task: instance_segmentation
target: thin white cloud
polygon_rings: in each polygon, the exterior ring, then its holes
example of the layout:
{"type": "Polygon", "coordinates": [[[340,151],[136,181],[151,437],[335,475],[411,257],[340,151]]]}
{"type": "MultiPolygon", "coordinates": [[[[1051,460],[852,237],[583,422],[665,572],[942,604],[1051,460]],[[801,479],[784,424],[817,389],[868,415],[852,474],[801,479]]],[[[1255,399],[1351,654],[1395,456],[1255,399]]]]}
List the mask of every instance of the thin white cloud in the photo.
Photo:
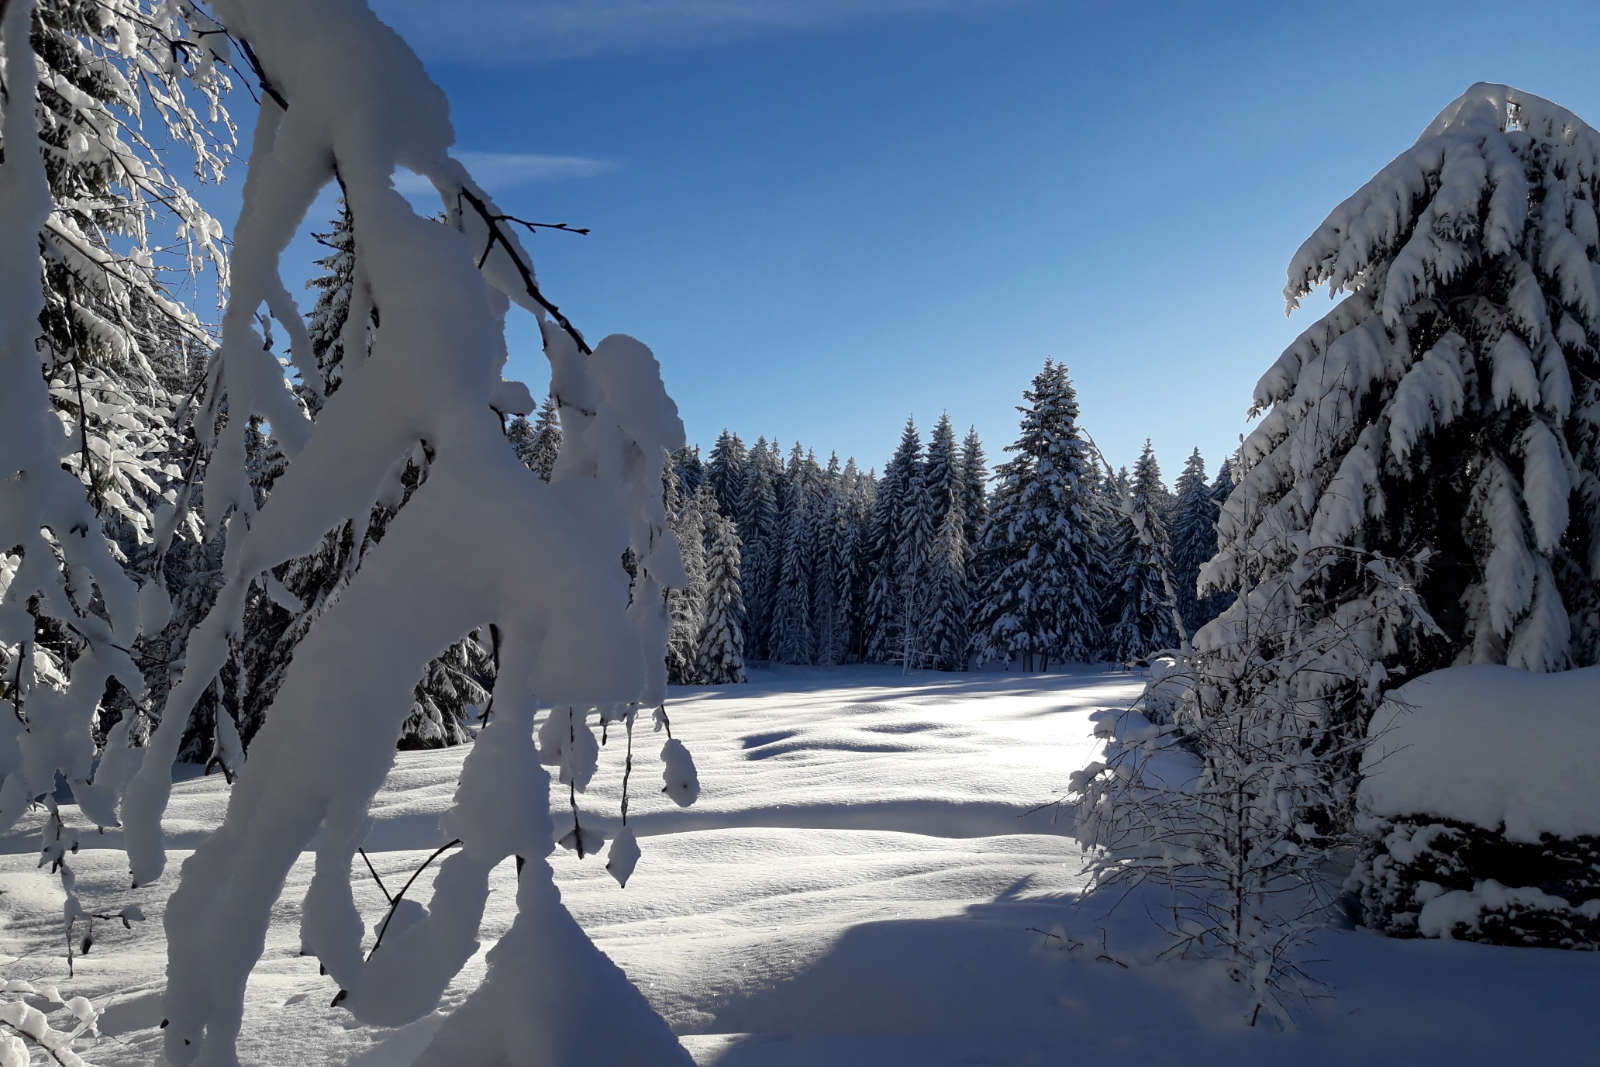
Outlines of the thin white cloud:
{"type": "Polygon", "coordinates": [[[451,4],[432,0],[375,0],[374,9],[427,57],[480,63],[521,63],[720,44],[759,34],[815,30],[878,18],[943,13],[982,13],[1015,6],[1028,0],[457,0],[451,4]]]}
{"type": "MultiPolygon", "coordinates": [[[[463,151],[454,154],[481,185],[492,194],[499,194],[517,187],[535,183],[592,177],[618,169],[616,162],[589,157],[505,152],[485,152],[463,151]]],[[[405,196],[421,196],[433,193],[432,185],[421,176],[402,170],[396,175],[395,186],[405,196]]]]}

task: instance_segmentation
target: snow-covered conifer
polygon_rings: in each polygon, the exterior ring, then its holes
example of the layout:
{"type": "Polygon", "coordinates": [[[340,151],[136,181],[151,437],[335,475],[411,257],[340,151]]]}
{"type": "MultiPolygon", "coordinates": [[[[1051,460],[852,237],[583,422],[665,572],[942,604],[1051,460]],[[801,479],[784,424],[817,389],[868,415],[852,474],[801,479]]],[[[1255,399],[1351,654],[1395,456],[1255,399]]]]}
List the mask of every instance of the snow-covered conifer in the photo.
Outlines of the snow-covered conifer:
{"type": "Polygon", "coordinates": [[[506,437],[519,460],[531,470],[535,469],[533,458],[535,435],[531,424],[525,415],[515,415],[507,422],[506,437]]]}
{"type": "MultiPolygon", "coordinates": [[[[1284,293],[1291,309],[1319,284],[1349,294],[1299,337],[1257,383],[1252,408],[1264,417],[1245,441],[1219,524],[1220,552],[1201,575],[1215,589],[1278,590],[1276,604],[1251,591],[1202,634],[1199,647],[1225,655],[1247,612],[1281,615],[1308,633],[1367,594],[1364,561],[1375,553],[1418,569],[1418,595],[1447,636],[1419,647],[1387,649],[1383,661],[1421,671],[1455,661],[1504,663],[1540,671],[1600,661],[1600,375],[1593,355],[1600,346],[1600,301],[1594,277],[1600,258],[1600,134],[1567,110],[1511,87],[1479,83],[1439,114],[1418,139],[1333,212],[1293,257],[1284,293]]],[[[1353,678],[1341,702],[1360,726],[1371,707],[1353,678]]]]}
{"type": "Polygon", "coordinates": [[[1013,457],[997,469],[998,481],[978,551],[977,569],[984,577],[974,616],[975,643],[981,659],[1018,663],[1026,670],[1046,670],[1051,663],[1086,660],[1095,646],[1098,629],[1091,575],[1092,530],[1082,494],[1089,454],[1077,425],[1078,403],[1065,366],[1048,360],[1024,395],[1018,440],[1006,449],[1013,457]]]}
{"type": "Polygon", "coordinates": [[[543,481],[549,482],[558,459],[562,441],[562,431],[558,406],[553,397],[547,395],[540,407],[533,429],[533,439],[525,463],[540,476],[543,481]]]}
{"type": "Polygon", "coordinates": [[[928,515],[922,504],[922,442],[913,419],[908,418],[899,444],[878,485],[871,515],[869,581],[866,595],[864,627],[866,659],[873,662],[899,662],[906,654],[910,603],[917,586],[922,559],[918,554],[919,546],[924,555],[929,538],[919,538],[918,532],[907,528],[914,522],[925,529],[928,515]]]}
{"type": "Polygon", "coordinates": [[[969,555],[966,538],[965,500],[967,487],[959,467],[953,430],[948,414],[941,415],[929,442],[923,474],[924,492],[932,535],[926,566],[926,576],[919,589],[918,628],[921,663],[940,670],[956,670],[966,668],[970,642],[968,624],[970,597],[968,586],[969,555]]]}
{"type": "Polygon", "coordinates": [[[327,232],[313,235],[318,242],[328,249],[330,254],[313,262],[323,270],[306,284],[319,293],[306,322],[307,335],[323,381],[321,390],[309,390],[304,394],[314,415],[325,397],[337,389],[341,376],[340,365],[344,358],[343,337],[350,308],[355,277],[355,254],[351,221],[348,207],[341,198],[338,214],[327,232]]]}
{"type": "Polygon", "coordinates": [[[960,475],[964,524],[963,535],[969,547],[969,553],[975,551],[981,537],[988,511],[988,473],[984,451],[975,428],[969,428],[961,446],[960,475]]]}
{"type": "Polygon", "coordinates": [[[770,655],[769,642],[777,579],[781,563],[781,545],[777,537],[779,526],[775,488],[763,438],[759,440],[746,471],[741,499],[736,514],[741,542],[742,562],[741,574],[745,610],[745,651],[747,659],[765,659],[770,655]]]}
{"type": "MultiPolygon", "coordinates": [[[[0,648],[6,648],[5,685],[12,713],[0,718],[0,826],[8,829],[38,799],[55,815],[56,774],[65,778],[84,812],[103,825],[114,825],[114,799],[91,785],[94,715],[109,678],[137,694],[144,689],[143,679],[126,652],[149,609],[140,591],[121,569],[81,483],[61,463],[73,446],[54,413],[39,364],[39,322],[46,305],[39,258],[40,234],[52,220],[52,193],[39,145],[41,133],[33,104],[40,72],[28,43],[32,3],[15,0],[0,18],[0,41],[4,46],[3,80],[10,101],[24,100],[28,106],[4,106],[0,138],[8,149],[0,160],[0,358],[5,364],[5,387],[0,389],[0,539],[7,547],[0,559],[0,648]],[[34,651],[41,629],[53,626],[72,633],[71,662],[43,663],[34,651]],[[39,677],[41,664],[55,677],[39,677]]],[[[114,731],[116,742],[126,747],[133,720],[130,715],[114,731]]]]}
{"type": "Polygon", "coordinates": [[[810,615],[814,646],[814,662],[823,665],[839,664],[842,658],[838,637],[838,569],[840,561],[841,490],[842,472],[836,453],[830,453],[828,464],[810,493],[811,559],[811,596],[810,615]]]}
{"type": "Polygon", "coordinates": [[[1235,485],[1235,456],[1226,457],[1220,466],[1216,477],[1211,484],[1210,489],[1213,498],[1216,502],[1219,510],[1231,494],[1235,485]]]}
{"type": "Polygon", "coordinates": [[[1197,447],[1192,453],[1176,485],[1177,501],[1171,526],[1172,558],[1172,577],[1178,607],[1188,633],[1192,634],[1212,617],[1209,611],[1210,597],[1202,598],[1197,589],[1199,569],[1217,553],[1216,522],[1219,506],[1206,479],[1204,462],[1197,447]]]}
{"type": "Polygon", "coordinates": [[[1133,471],[1123,509],[1122,531],[1118,539],[1123,553],[1115,566],[1119,584],[1115,590],[1114,615],[1106,634],[1106,651],[1111,659],[1125,661],[1179,645],[1181,637],[1173,588],[1170,539],[1160,506],[1166,492],[1151,443],[1148,438],[1133,471]]]}
{"type": "Polygon", "coordinates": [[[730,517],[712,516],[707,522],[709,546],[707,568],[704,629],[700,637],[697,658],[697,671],[702,684],[721,685],[746,681],[742,624],[744,616],[740,580],[740,549],[737,527],[730,517]]]}
{"type": "Polygon", "coordinates": [[[813,537],[812,510],[808,507],[804,471],[801,467],[791,473],[784,491],[783,518],[784,532],[771,634],[771,658],[779,662],[795,664],[812,663],[815,654],[814,639],[811,623],[810,569],[813,537]]]}
{"type": "Polygon", "coordinates": [[[863,657],[867,591],[869,582],[870,523],[875,492],[875,480],[860,472],[854,460],[850,457],[841,473],[834,545],[835,556],[834,635],[835,647],[834,662],[856,662],[863,657]]]}
{"type": "Polygon", "coordinates": [[[719,507],[724,515],[733,516],[738,514],[744,490],[744,483],[747,460],[746,447],[738,435],[724,429],[719,435],[711,451],[707,465],[707,479],[717,496],[719,507]]]}
{"type": "Polygon", "coordinates": [[[706,589],[705,528],[708,517],[700,511],[700,496],[684,493],[674,463],[669,459],[663,474],[668,524],[676,540],[683,565],[685,581],[681,586],[668,588],[667,597],[669,628],[666,659],[669,682],[677,684],[693,684],[699,680],[697,666],[700,638],[706,622],[705,613],[706,589]]]}

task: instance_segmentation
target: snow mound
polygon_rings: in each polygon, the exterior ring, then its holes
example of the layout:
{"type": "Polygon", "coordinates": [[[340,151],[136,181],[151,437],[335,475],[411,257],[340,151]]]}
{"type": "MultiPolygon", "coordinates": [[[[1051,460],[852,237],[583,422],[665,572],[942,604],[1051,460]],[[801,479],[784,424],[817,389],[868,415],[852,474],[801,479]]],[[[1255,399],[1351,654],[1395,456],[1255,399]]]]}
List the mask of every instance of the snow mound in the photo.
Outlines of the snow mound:
{"type": "Polygon", "coordinates": [[[1421,676],[1392,693],[1372,719],[1362,765],[1361,803],[1368,812],[1382,816],[1426,814],[1454,819],[1491,830],[1503,829],[1512,841],[1537,842],[1544,833],[1567,838],[1600,833],[1600,728],[1600,666],[1545,675],[1502,666],[1477,665],[1452,668],[1421,676]]]}

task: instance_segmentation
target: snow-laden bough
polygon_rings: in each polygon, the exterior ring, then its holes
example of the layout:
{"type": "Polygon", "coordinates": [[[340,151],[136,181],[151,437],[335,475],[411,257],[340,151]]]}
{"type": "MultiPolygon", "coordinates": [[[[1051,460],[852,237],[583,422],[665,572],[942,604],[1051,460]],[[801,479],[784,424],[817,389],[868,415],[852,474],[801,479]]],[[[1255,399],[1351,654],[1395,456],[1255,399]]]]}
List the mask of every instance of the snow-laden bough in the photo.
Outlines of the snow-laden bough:
{"type": "Polygon", "coordinates": [[[357,0],[218,0],[215,13],[248,50],[266,86],[235,236],[232,283],[214,380],[229,415],[214,439],[205,492],[210,521],[229,523],[224,585],[211,612],[190,638],[185,670],[139,769],[128,778],[120,809],[134,883],[152,882],[165,867],[160,820],[170,793],[170,769],[188,715],[222,666],[252,579],[314,548],[327,530],[370,513],[412,458],[426,467],[426,479],[298,650],[235,786],[224,823],[186,862],[166,914],[169,953],[165,1048],[171,1063],[234,1064],[248,978],[290,865],[315,841],[316,869],[304,903],[302,938],[343,990],[336,1001],[364,1021],[392,1025],[424,1015],[473,951],[492,867],[517,856],[519,918],[490,957],[489,974],[422,1062],[531,1063],[688,1062],[665,1025],[563,910],[544,857],[552,850],[547,781],[532,735],[534,708],[656,707],[664,699],[665,585],[682,580],[676,546],[665,526],[658,475],[662,450],[682,445],[682,428],[649,349],[628,337],[610,336],[592,350],[541,299],[517,239],[496,225],[494,203],[453,156],[448,104],[406,44],[357,0]],[[470,757],[444,829],[463,845],[441,864],[430,909],[409,908],[369,953],[348,877],[372,797],[388,771],[415,679],[429,659],[473,628],[495,632],[501,656],[491,719],[470,757]],[[340,388],[326,399],[314,428],[257,331],[262,306],[285,327],[303,386],[321,387],[303,323],[278,273],[278,260],[321,188],[337,179],[353,218],[356,272],[340,388]],[[561,457],[547,485],[518,462],[503,436],[502,415],[532,407],[526,387],[503,381],[505,316],[513,300],[540,318],[565,432],[561,457]],[[266,420],[289,466],[258,510],[244,469],[249,416],[266,420]],[[430,179],[447,209],[445,224],[417,215],[392,185],[398,167],[430,179]],[[620,562],[629,549],[637,563],[632,585],[620,562]],[[603,1002],[607,1026],[584,1023],[603,1002]]]}

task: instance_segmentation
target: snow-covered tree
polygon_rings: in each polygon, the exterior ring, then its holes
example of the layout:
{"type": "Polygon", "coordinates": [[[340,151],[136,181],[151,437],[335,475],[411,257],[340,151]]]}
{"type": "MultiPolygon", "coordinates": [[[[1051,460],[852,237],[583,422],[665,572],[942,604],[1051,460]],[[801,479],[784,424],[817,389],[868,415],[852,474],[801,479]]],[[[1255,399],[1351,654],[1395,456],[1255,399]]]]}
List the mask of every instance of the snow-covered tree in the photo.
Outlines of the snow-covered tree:
{"type": "MultiPolygon", "coordinates": [[[[1349,766],[1360,757],[1361,742],[1333,727],[1324,713],[1325,699],[1353,676],[1371,693],[1383,687],[1383,651],[1434,628],[1412,585],[1385,560],[1368,556],[1362,566],[1367,588],[1362,603],[1345,603],[1330,624],[1302,632],[1292,617],[1258,610],[1278,594],[1264,596],[1235,615],[1229,655],[1176,664],[1163,658],[1152,665],[1151,682],[1133,710],[1099,712],[1096,734],[1109,738],[1104,755],[1072,775],[1069,789],[1078,795],[1075,832],[1089,849],[1090,894],[1103,892],[1118,903],[1143,885],[1155,891],[1168,943],[1162,953],[1219,957],[1247,994],[1244,1019],[1250,1026],[1270,1019],[1286,1027],[1311,986],[1302,947],[1325,929],[1334,910],[1327,875],[1331,863],[1347,861],[1358,840],[1334,813],[1349,806],[1349,766]]],[[[1300,572],[1299,580],[1314,579],[1314,568],[1300,572]]]]}
{"type": "Polygon", "coordinates": [[[970,593],[968,585],[969,552],[966,537],[965,501],[967,485],[962,478],[953,430],[948,414],[942,415],[932,434],[923,471],[924,498],[929,510],[928,523],[932,530],[924,580],[918,591],[918,662],[939,670],[963,670],[968,662],[970,639],[968,624],[970,593]]]}
{"type": "Polygon", "coordinates": [[[506,427],[506,437],[519,460],[531,470],[535,470],[534,461],[534,449],[535,435],[532,425],[525,415],[516,415],[509,420],[506,427]]]}
{"type": "Polygon", "coordinates": [[[724,515],[737,515],[743,495],[747,457],[746,448],[739,436],[724,429],[719,435],[711,451],[707,465],[707,479],[717,496],[719,507],[724,515]]]}
{"type": "Polygon", "coordinates": [[[1026,670],[1047,670],[1050,664],[1086,660],[1096,643],[1098,629],[1091,575],[1092,532],[1083,492],[1088,465],[1088,449],[1077,426],[1078,403],[1065,366],[1048,359],[1023,396],[1019,438],[1005,449],[1013,456],[997,469],[998,483],[978,550],[977,566],[984,583],[975,609],[974,638],[980,659],[1018,663],[1026,670]]]}
{"type": "Polygon", "coordinates": [[[663,475],[668,523],[677,543],[686,579],[681,586],[668,589],[667,598],[669,629],[666,657],[668,681],[677,684],[693,684],[699,680],[697,665],[701,632],[705,629],[706,589],[705,529],[707,518],[701,511],[701,498],[696,495],[685,495],[670,458],[663,475]]]}
{"type": "MultiPolygon", "coordinates": [[[[247,597],[234,690],[240,695],[228,706],[246,746],[260,729],[296,649],[318,617],[330,606],[369,550],[381,541],[398,511],[408,503],[424,477],[424,466],[408,461],[393,488],[399,495],[377,500],[365,523],[351,522],[327,533],[313,553],[287,562],[258,582],[247,597]]],[[[426,666],[413,693],[413,708],[397,744],[406,749],[437,747],[467,742],[469,708],[483,704],[493,675],[492,661],[480,642],[467,635],[426,666]]],[[[361,329],[346,330],[356,278],[352,224],[348,207],[343,203],[329,233],[319,238],[333,253],[316,262],[324,269],[307,283],[319,296],[307,320],[308,341],[322,382],[321,388],[302,387],[298,390],[314,420],[337,389],[345,371],[345,336],[351,336],[365,358],[366,338],[361,329]]],[[[263,439],[254,447],[259,456],[252,479],[258,507],[269,497],[284,466],[282,454],[263,439]]],[[[506,433],[515,452],[527,463],[518,446],[517,425],[528,426],[525,417],[517,415],[506,433]]],[[[186,750],[202,739],[191,733],[186,750]]],[[[369,325],[377,314],[369,309],[369,325]]]]}
{"type": "Polygon", "coordinates": [[[412,711],[403,724],[397,745],[402,749],[426,749],[452,746],[472,740],[467,724],[470,708],[486,706],[490,690],[485,686],[493,681],[493,669],[490,654],[481,644],[475,633],[454,644],[442,654],[429,662],[413,692],[412,711]]]}
{"type": "Polygon", "coordinates": [[[873,504],[870,533],[870,579],[866,595],[864,627],[866,659],[875,662],[901,661],[906,654],[908,640],[914,641],[912,608],[929,542],[928,519],[922,475],[922,442],[913,420],[908,418],[896,451],[884,470],[873,504]]]}
{"type": "Polygon", "coordinates": [[[313,262],[323,270],[306,283],[319,294],[306,321],[308,338],[322,377],[321,390],[304,390],[303,394],[314,416],[324,397],[336,391],[341,378],[340,366],[344,357],[343,338],[352,300],[352,288],[355,282],[355,254],[352,225],[348,205],[341,200],[338,214],[327,232],[313,235],[317,241],[329,250],[329,254],[313,262]]]}
{"type": "Polygon", "coordinates": [[[776,491],[763,437],[750,458],[735,516],[738,522],[742,555],[742,587],[744,592],[746,656],[750,659],[766,659],[770,654],[769,641],[776,587],[781,561],[781,545],[777,537],[779,528],[776,491]]]}
{"type": "Polygon", "coordinates": [[[708,522],[709,538],[705,606],[705,625],[699,641],[697,667],[700,679],[704,684],[719,685],[746,682],[742,625],[744,616],[740,580],[740,548],[736,524],[729,518],[714,516],[708,522]]]}
{"type": "MultiPolygon", "coordinates": [[[[1247,594],[1199,637],[1198,646],[1225,656],[1245,611],[1293,620],[1296,632],[1315,632],[1368,595],[1363,561],[1375,552],[1418,570],[1417,591],[1445,638],[1383,648],[1381,662],[1420,671],[1454,662],[1505,663],[1538,671],[1600,660],[1600,363],[1600,300],[1594,273],[1600,258],[1600,134],[1563,108],[1510,87],[1478,83],[1439,114],[1415,143],[1336,209],[1295,254],[1284,293],[1291,308],[1320,283],[1349,294],[1292,344],[1257,384],[1252,409],[1265,416],[1245,441],[1219,524],[1220,551],[1202,573],[1202,584],[1247,594]]],[[[1372,707],[1353,677],[1325,710],[1359,729],[1372,707]]]]}
{"type": "MultiPolygon", "coordinates": [[[[45,282],[38,355],[53,409],[73,439],[61,461],[82,480],[116,558],[140,585],[165,584],[173,597],[201,531],[195,521],[164,532],[160,516],[178,494],[193,488],[194,458],[184,432],[195,394],[204,388],[211,341],[207,328],[163,284],[164,275],[211,269],[225,282],[228,264],[219,225],[195,200],[185,183],[218,180],[231,156],[234,132],[222,100],[230,85],[208,42],[215,22],[190,6],[135,0],[47,0],[33,6],[29,45],[38,68],[31,99],[37,121],[28,136],[42,149],[51,203],[39,234],[36,262],[45,282]],[[165,136],[146,137],[144,123],[158,119],[165,136]]],[[[160,687],[183,642],[178,628],[163,636],[157,621],[147,642],[132,646],[150,686],[160,687]]],[[[64,627],[46,623],[29,647],[59,670],[75,655],[80,640],[64,627]]],[[[101,732],[124,714],[138,714],[132,693],[108,692],[95,727],[101,732]]],[[[13,652],[0,643],[0,674],[13,674],[13,652]]]]}
{"type": "Polygon", "coordinates": [[[169,270],[213,269],[225,283],[228,269],[219,226],[177,177],[179,156],[190,155],[196,181],[219,180],[233,148],[233,129],[221,99],[230,86],[214,55],[216,24],[191,5],[132,0],[46,0],[35,8],[31,40],[39,68],[35,104],[52,205],[40,237],[46,296],[43,356],[53,402],[79,441],[68,462],[84,481],[121,553],[131,558],[156,537],[154,514],[172,496],[182,476],[176,464],[185,402],[203,383],[210,337],[194,314],[173,298],[160,279],[169,270]],[[166,137],[151,140],[142,131],[146,116],[160,119],[166,137]]]}
{"type": "Polygon", "coordinates": [[[1173,588],[1170,538],[1161,511],[1161,502],[1166,492],[1151,443],[1148,438],[1133,471],[1124,504],[1118,541],[1122,554],[1116,565],[1117,585],[1106,639],[1106,652],[1112,660],[1127,661],[1161,650],[1177,647],[1182,640],[1173,588]]]}
{"type": "Polygon", "coordinates": [[[771,635],[771,658],[781,663],[806,664],[813,661],[815,651],[811,617],[810,580],[814,534],[804,479],[798,471],[791,475],[784,489],[783,516],[784,533],[771,635]]]}
{"type": "Polygon", "coordinates": [[[1235,457],[1231,456],[1225,458],[1220,466],[1216,477],[1211,484],[1210,489],[1211,494],[1217,505],[1219,512],[1222,505],[1227,501],[1235,486],[1235,457]]]}
{"type": "Polygon", "coordinates": [[[864,656],[866,607],[869,576],[870,523],[876,492],[875,477],[859,471],[854,459],[850,457],[841,471],[833,546],[835,558],[834,631],[834,662],[857,662],[864,656]]]}
{"type": "Polygon", "coordinates": [[[960,459],[960,475],[963,516],[963,535],[969,547],[969,555],[975,551],[981,537],[988,512],[988,473],[985,454],[975,428],[969,428],[962,444],[960,459]]]}
{"type": "Polygon", "coordinates": [[[1219,506],[1207,481],[1204,462],[1197,447],[1188,459],[1176,485],[1177,500],[1171,527],[1172,557],[1172,576],[1178,608],[1187,632],[1192,634],[1211,618],[1210,605],[1212,598],[1202,598],[1198,592],[1198,576],[1201,567],[1215,555],[1217,546],[1216,523],[1219,506]]]}
{"type": "MultiPolygon", "coordinates": [[[[540,294],[523,248],[492,200],[452,155],[449,107],[412,52],[358,0],[215,0],[214,8],[262,74],[264,99],[235,242],[232,287],[208,403],[196,421],[206,463],[207,519],[230,530],[217,602],[187,643],[185,671],[132,779],[125,736],[110,738],[84,813],[105,823],[120,815],[134,883],[150,883],[166,865],[160,821],[171,787],[171,765],[190,711],[229,657],[247,595],[265,574],[314,549],[328,531],[367,522],[375,502],[395,498],[408,465],[421,473],[413,493],[297,648],[218,829],[187,858],[169,905],[165,1053],[172,1064],[233,1062],[249,975],[289,867],[314,848],[317,868],[302,909],[302,941],[342,989],[336,1003],[362,1021],[394,1026],[433,1011],[450,980],[474,953],[490,871],[517,857],[517,917],[489,956],[486,978],[437,1029],[417,1063],[480,1062],[690,1062],[665,1025],[564,911],[550,869],[549,763],[574,790],[588,782],[589,710],[632,726],[638,706],[659,707],[665,694],[666,588],[683,580],[662,509],[658,455],[681,444],[681,427],[648,348],[615,335],[591,348],[540,294]],[[461,846],[441,861],[431,901],[367,952],[349,873],[373,796],[391,766],[416,679],[438,651],[474,629],[486,634],[499,666],[488,723],[467,758],[445,826],[461,846]],[[278,278],[278,260],[314,199],[337,175],[349,205],[357,254],[339,388],[310,423],[256,325],[263,304],[289,333],[291,354],[306,389],[322,387],[304,324],[278,278]],[[526,471],[506,444],[501,414],[532,410],[527,388],[503,381],[505,315],[513,301],[539,321],[567,437],[548,486],[526,471]],[[256,500],[245,458],[249,432],[268,426],[286,464],[263,503],[256,500]],[[401,166],[433,184],[446,210],[445,223],[416,214],[392,184],[401,166]],[[533,738],[534,709],[542,702],[560,728],[533,738]],[[571,1024],[604,1003],[605,1028],[571,1024]],[[632,591],[618,561],[627,550],[637,562],[632,591]]],[[[48,202],[33,152],[7,151],[0,223],[15,255],[0,256],[0,272],[28,267],[48,202]]],[[[89,541],[60,513],[19,500],[0,514],[31,525],[24,562],[53,568],[55,553],[32,551],[46,522],[63,542],[89,541]]],[[[80,605],[121,628],[133,605],[129,591],[102,568],[104,548],[74,574],[97,585],[105,608],[80,605]]],[[[669,796],[688,804],[697,791],[686,749],[672,739],[662,749],[669,796]]],[[[95,639],[109,630],[74,611],[70,592],[31,573],[7,591],[38,587],[95,639]]],[[[6,389],[6,441],[25,437],[44,408],[6,389]]],[[[8,353],[28,351],[35,308],[7,300],[8,353]]],[[[32,99],[30,66],[7,47],[8,91],[32,99]]],[[[32,144],[26,107],[6,112],[6,145],[32,144]]],[[[2,29],[7,44],[22,40],[30,4],[13,0],[2,29]]],[[[619,880],[638,851],[626,829],[611,856],[619,880]]],[[[36,446],[6,470],[48,471],[36,446]]],[[[37,500],[49,480],[27,478],[37,500]]]]}
{"type": "MultiPolygon", "coordinates": [[[[92,785],[95,711],[111,678],[134,694],[142,692],[144,681],[126,651],[154,606],[122,570],[82,484],[62,463],[77,443],[63,433],[40,370],[39,328],[47,303],[39,260],[40,236],[54,218],[34,101],[41,73],[28,42],[32,3],[13,0],[0,19],[0,41],[4,46],[3,80],[9,101],[26,100],[30,106],[4,106],[0,138],[8,149],[0,160],[0,359],[5,361],[5,388],[0,389],[0,542],[7,546],[0,558],[0,647],[6,648],[5,691],[11,713],[0,719],[0,827],[10,828],[37,799],[49,809],[51,826],[61,827],[55,799],[57,773],[65,778],[80,806],[100,820],[114,821],[107,781],[127,771],[126,760],[99,775],[102,789],[92,785]],[[54,660],[36,654],[38,636],[48,626],[70,633],[71,659],[54,660]]],[[[134,721],[129,715],[112,733],[125,746],[134,721]]],[[[66,912],[69,924],[78,900],[67,884],[66,912]]]]}
{"type": "MultiPolygon", "coordinates": [[[[219,179],[233,149],[233,130],[221,100],[229,85],[215,61],[216,23],[190,5],[125,0],[14,2],[5,9],[4,143],[0,230],[7,267],[0,274],[0,330],[8,366],[0,424],[0,511],[5,523],[0,572],[0,684],[14,714],[0,733],[0,827],[10,827],[32,801],[42,800],[54,849],[67,849],[74,836],[61,822],[54,797],[56,772],[68,781],[79,809],[105,825],[127,761],[112,759],[89,779],[95,740],[123,745],[142,738],[148,723],[138,702],[148,686],[164,687],[169,669],[182,655],[182,617],[176,618],[167,590],[198,574],[200,524],[162,517],[194,488],[195,458],[183,434],[195,394],[206,387],[210,333],[161,283],[164,271],[212,269],[225,282],[229,271],[219,226],[175,175],[179,156],[190,156],[196,181],[219,179]],[[164,136],[146,138],[145,120],[159,121],[164,136]]],[[[51,865],[62,874],[69,937],[78,904],[62,851],[51,865]]]]}
{"type": "Polygon", "coordinates": [[[562,442],[562,431],[558,406],[553,397],[547,396],[541,405],[532,430],[532,441],[525,463],[546,482],[550,480],[558,458],[562,442]]]}
{"type": "Polygon", "coordinates": [[[824,665],[841,663],[842,656],[838,636],[838,569],[840,561],[841,495],[842,470],[836,453],[830,453],[828,464],[812,489],[809,502],[812,535],[810,568],[811,582],[810,618],[814,645],[814,662],[824,665]]]}

